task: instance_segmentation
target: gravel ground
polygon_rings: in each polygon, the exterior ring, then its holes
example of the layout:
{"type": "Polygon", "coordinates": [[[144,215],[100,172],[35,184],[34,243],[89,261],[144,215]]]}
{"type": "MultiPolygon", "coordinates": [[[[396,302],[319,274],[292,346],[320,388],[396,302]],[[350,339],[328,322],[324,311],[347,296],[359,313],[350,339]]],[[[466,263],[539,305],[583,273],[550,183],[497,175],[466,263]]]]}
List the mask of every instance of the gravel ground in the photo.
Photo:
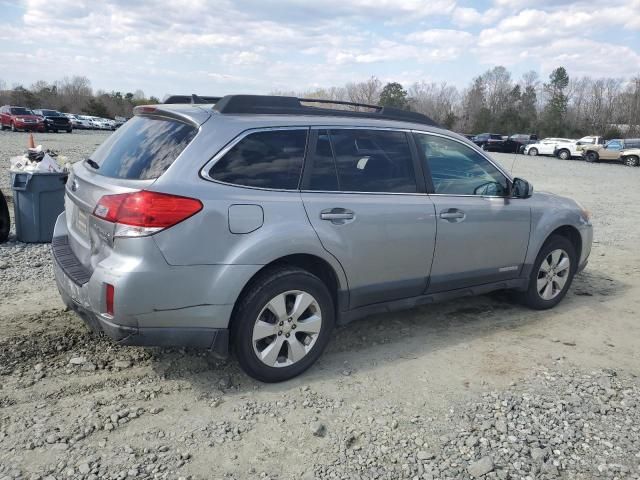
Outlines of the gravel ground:
{"type": "MultiPolygon", "coordinates": [[[[462,478],[545,479],[640,478],[640,360],[638,352],[640,297],[639,210],[627,207],[640,201],[640,170],[616,165],[494,154],[507,169],[531,181],[537,189],[573,196],[594,213],[595,241],[589,268],[577,278],[567,298],[552,311],[534,312],[521,307],[502,294],[455,301],[399,313],[375,316],[339,329],[319,363],[303,376],[279,385],[262,385],[244,376],[233,359],[222,363],[197,350],[123,348],[89,332],[73,313],[65,311],[56,293],[48,245],[26,245],[11,241],[0,246],[0,479],[192,478],[197,479],[458,479],[462,478]]],[[[107,135],[103,133],[77,132],[73,134],[37,134],[36,141],[76,161],[86,157],[107,135]]],[[[26,146],[26,134],[0,133],[0,157],[8,159],[26,146]]],[[[8,161],[0,161],[1,189],[5,190],[8,161]]]]}

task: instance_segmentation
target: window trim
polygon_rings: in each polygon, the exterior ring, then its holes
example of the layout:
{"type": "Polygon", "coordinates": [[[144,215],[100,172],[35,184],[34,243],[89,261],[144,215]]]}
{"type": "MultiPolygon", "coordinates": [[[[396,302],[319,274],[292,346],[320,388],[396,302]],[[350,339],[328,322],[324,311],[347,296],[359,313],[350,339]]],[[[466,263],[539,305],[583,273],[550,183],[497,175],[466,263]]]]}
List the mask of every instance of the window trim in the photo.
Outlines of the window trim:
{"type": "Polygon", "coordinates": [[[424,196],[428,195],[427,189],[425,183],[425,176],[418,155],[417,149],[411,134],[412,130],[405,128],[383,127],[379,126],[345,125],[314,125],[309,127],[311,130],[307,147],[307,152],[303,169],[302,181],[300,187],[301,193],[315,193],[339,195],[343,194],[378,195],[420,195],[424,196]],[[315,149],[318,138],[318,131],[323,129],[332,130],[374,130],[400,132],[404,133],[409,147],[416,184],[416,192],[384,192],[376,191],[372,192],[366,191],[330,190],[313,190],[309,189],[311,174],[313,170],[313,157],[309,154],[315,149]]]}
{"type": "Polygon", "coordinates": [[[299,192],[301,186],[308,154],[311,134],[309,126],[279,126],[275,127],[264,127],[249,129],[241,132],[228,143],[219,151],[200,169],[199,174],[202,179],[218,184],[235,187],[266,191],[283,192],[299,192]],[[306,131],[306,140],[300,176],[298,183],[295,189],[274,188],[268,187],[261,187],[224,182],[213,178],[209,175],[210,169],[236,145],[245,138],[251,134],[267,131],[280,131],[283,130],[297,130],[306,131]]]}
{"type": "MultiPolygon", "coordinates": [[[[435,190],[431,173],[425,153],[420,153],[420,149],[416,149],[424,168],[425,181],[429,188],[428,193],[430,196],[453,197],[489,198],[511,199],[512,197],[509,193],[503,196],[491,195],[452,194],[442,193],[435,193],[435,190]]],[[[411,130],[412,134],[431,135],[454,141],[469,148],[479,154],[493,166],[505,177],[510,192],[513,183],[513,179],[502,167],[498,165],[491,159],[475,144],[471,145],[448,135],[432,132],[420,130],[411,130]]],[[[418,142],[414,139],[416,143],[418,142]]]]}

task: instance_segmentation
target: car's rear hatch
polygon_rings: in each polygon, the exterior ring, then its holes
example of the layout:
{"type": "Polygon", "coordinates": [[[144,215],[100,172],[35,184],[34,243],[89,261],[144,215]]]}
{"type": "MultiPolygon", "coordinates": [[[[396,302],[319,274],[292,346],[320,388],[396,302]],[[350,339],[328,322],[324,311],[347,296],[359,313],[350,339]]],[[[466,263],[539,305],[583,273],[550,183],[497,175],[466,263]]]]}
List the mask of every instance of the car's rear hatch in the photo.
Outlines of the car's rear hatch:
{"type": "Polygon", "coordinates": [[[114,133],[86,160],[75,164],[66,185],[65,208],[70,248],[85,267],[92,269],[109,254],[113,247],[115,225],[92,214],[103,196],[127,193],[148,189],[173,163],[196,135],[199,127],[211,115],[202,109],[192,107],[191,115],[176,113],[176,109],[164,110],[145,106],[139,113],[114,133]]]}

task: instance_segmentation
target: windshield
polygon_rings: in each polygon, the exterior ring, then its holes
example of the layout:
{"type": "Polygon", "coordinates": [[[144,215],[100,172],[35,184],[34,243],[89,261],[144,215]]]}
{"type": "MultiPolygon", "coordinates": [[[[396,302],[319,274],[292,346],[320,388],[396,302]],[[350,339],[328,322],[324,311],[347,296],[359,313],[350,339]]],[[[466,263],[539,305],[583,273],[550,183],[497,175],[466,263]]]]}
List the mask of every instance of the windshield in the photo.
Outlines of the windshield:
{"type": "Polygon", "coordinates": [[[25,108],[21,107],[15,107],[10,109],[12,115],[33,115],[33,113],[29,110],[25,108]]]}
{"type": "Polygon", "coordinates": [[[41,109],[42,115],[47,116],[60,116],[62,115],[58,112],[53,110],[42,110],[41,109]]]}
{"type": "Polygon", "coordinates": [[[502,140],[502,136],[497,134],[491,134],[490,137],[492,139],[502,140]]]}
{"type": "Polygon", "coordinates": [[[97,173],[107,176],[126,179],[151,179],[160,177],[170,166],[195,136],[197,132],[197,127],[177,121],[163,118],[136,116],[127,122],[95,151],[90,159],[98,165],[97,173]]]}

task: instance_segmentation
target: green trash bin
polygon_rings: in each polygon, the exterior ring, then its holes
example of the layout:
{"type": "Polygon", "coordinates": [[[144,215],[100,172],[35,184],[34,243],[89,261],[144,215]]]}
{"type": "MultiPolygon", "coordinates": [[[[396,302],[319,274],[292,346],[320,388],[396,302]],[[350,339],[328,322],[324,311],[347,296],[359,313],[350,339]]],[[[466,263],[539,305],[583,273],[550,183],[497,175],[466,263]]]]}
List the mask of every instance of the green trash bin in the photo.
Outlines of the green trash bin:
{"type": "Polygon", "coordinates": [[[16,236],[18,241],[30,243],[40,243],[51,242],[56,219],[64,209],[64,194],[68,173],[11,172],[11,184],[13,192],[14,214],[14,221],[16,228],[16,236]]]}

